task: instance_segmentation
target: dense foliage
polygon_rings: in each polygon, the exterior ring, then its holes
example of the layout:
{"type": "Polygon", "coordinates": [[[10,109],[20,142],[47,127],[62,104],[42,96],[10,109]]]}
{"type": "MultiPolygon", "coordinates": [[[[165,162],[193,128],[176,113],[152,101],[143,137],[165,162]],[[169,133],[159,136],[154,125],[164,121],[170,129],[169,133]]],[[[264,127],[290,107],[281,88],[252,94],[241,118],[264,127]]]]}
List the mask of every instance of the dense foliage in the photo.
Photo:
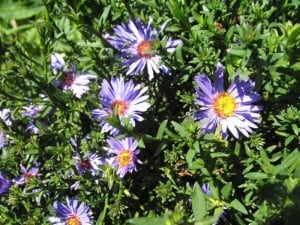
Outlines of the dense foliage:
{"type": "MultiPolygon", "coordinates": [[[[300,207],[300,100],[300,26],[299,22],[300,4],[297,0],[266,1],[190,0],[79,0],[2,0],[0,4],[0,108],[1,112],[0,129],[0,224],[55,224],[56,210],[72,198],[71,205],[83,201],[93,215],[92,224],[172,225],[203,224],[297,224],[300,207]],[[254,103],[261,108],[256,128],[247,135],[233,135],[231,124],[227,135],[222,135],[222,123],[210,132],[203,130],[208,120],[194,119],[201,106],[197,102],[201,91],[195,77],[201,73],[214,83],[218,62],[224,66],[224,91],[230,86],[239,74],[239,81],[246,80],[253,81],[253,91],[262,98],[254,103]],[[107,35],[115,37],[115,26],[135,22],[138,17],[145,26],[152,17],[151,27],[156,33],[155,40],[138,46],[138,56],[147,59],[156,54],[160,54],[159,71],[149,78],[149,68],[130,76],[133,61],[124,66],[124,58],[128,59],[129,55],[120,54],[120,50],[108,40],[107,35]],[[139,97],[128,94],[129,102],[147,102],[135,107],[134,122],[123,115],[128,106],[124,102],[116,101],[112,107],[106,106],[108,99],[113,98],[108,84],[123,78],[125,90],[133,85],[141,90],[139,97]],[[65,74],[90,74],[85,83],[88,88],[81,94],[75,95],[68,82],[73,82],[65,74]],[[62,54],[66,65],[56,71],[51,65],[55,53],[62,54]],[[117,128],[117,134],[103,131],[103,126],[117,128]],[[176,45],[170,52],[167,48],[170,37],[176,45]],[[163,31],[158,33],[165,21],[167,23],[163,31]],[[125,152],[116,147],[124,144],[125,152]],[[168,68],[168,72],[162,71],[162,65],[168,68]],[[128,166],[128,156],[133,160],[128,166]]],[[[76,224],[77,217],[67,218],[64,224],[76,224]]],[[[123,42],[129,52],[129,39],[123,42]]],[[[116,91],[123,96],[119,85],[116,91]]],[[[86,219],[92,218],[87,213],[86,219]]]]}

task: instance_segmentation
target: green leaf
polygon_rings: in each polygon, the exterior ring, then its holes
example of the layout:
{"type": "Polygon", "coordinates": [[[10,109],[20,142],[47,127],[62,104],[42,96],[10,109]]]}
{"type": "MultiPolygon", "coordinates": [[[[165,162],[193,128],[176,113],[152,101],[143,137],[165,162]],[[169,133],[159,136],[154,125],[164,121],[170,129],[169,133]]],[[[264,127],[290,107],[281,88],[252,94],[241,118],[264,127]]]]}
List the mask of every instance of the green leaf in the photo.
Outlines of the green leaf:
{"type": "Polygon", "coordinates": [[[227,157],[230,155],[222,152],[214,152],[216,153],[212,153],[210,154],[212,158],[216,158],[227,157]]]}
{"type": "Polygon", "coordinates": [[[298,129],[299,131],[297,124],[293,124],[291,125],[293,130],[293,132],[296,133],[294,134],[298,136],[298,129]]]}
{"type": "Polygon", "coordinates": [[[35,6],[27,7],[24,3],[18,2],[11,3],[7,2],[8,3],[2,4],[0,6],[0,18],[2,18],[6,20],[12,20],[12,19],[16,20],[29,18],[42,12],[45,11],[45,7],[43,6],[35,6]]]}
{"type": "Polygon", "coordinates": [[[295,71],[300,71],[300,62],[297,62],[295,63],[290,67],[295,71]]]}
{"type": "Polygon", "coordinates": [[[168,145],[165,143],[160,143],[158,147],[156,149],[153,155],[153,157],[155,157],[159,155],[168,145]]]}
{"type": "Polygon", "coordinates": [[[200,221],[204,218],[207,213],[206,204],[206,202],[204,194],[198,183],[196,182],[193,189],[192,200],[192,210],[196,221],[200,221]]]}
{"type": "Polygon", "coordinates": [[[181,137],[175,134],[166,128],[165,131],[167,135],[175,140],[180,140],[181,138],[181,137]]]}
{"type": "Polygon", "coordinates": [[[178,123],[174,121],[171,122],[175,129],[178,133],[180,136],[188,138],[190,137],[190,133],[185,129],[185,127],[178,123]]]}
{"type": "Polygon", "coordinates": [[[227,53],[232,55],[241,56],[239,57],[244,57],[248,56],[251,52],[250,50],[246,49],[233,49],[231,48],[227,50],[227,53]]]}
{"type": "Polygon", "coordinates": [[[151,224],[160,225],[165,225],[165,218],[161,217],[140,217],[138,218],[133,218],[128,220],[127,223],[134,225],[147,225],[151,224]]]}
{"type": "Polygon", "coordinates": [[[90,42],[86,40],[79,40],[77,43],[77,45],[83,47],[98,48],[103,48],[103,44],[99,41],[94,42],[90,42]]]}
{"type": "Polygon", "coordinates": [[[297,44],[297,43],[300,39],[300,25],[298,24],[296,24],[292,29],[292,30],[289,34],[288,39],[288,43],[289,45],[293,45],[297,44]]]}
{"type": "Polygon", "coordinates": [[[286,171],[289,167],[296,168],[298,164],[299,166],[300,160],[300,154],[298,150],[295,150],[287,156],[288,157],[284,159],[281,164],[275,167],[273,174],[275,175],[279,174],[284,171],[284,172],[288,174],[288,171],[286,171]]]}
{"type": "Polygon", "coordinates": [[[225,200],[228,199],[230,194],[232,190],[232,182],[228,182],[221,190],[221,192],[225,200]]]}
{"type": "Polygon", "coordinates": [[[157,132],[156,138],[161,139],[162,139],[164,133],[168,122],[168,120],[164,120],[160,125],[157,132]]]}
{"type": "Polygon", "coordinates": [[[203,169],[204,165],[203,161],[199,159],[200,160],[197,160],[193,161],[191,166],[189,166],[190,169],[194,169],[195,170],[199,169],[203,169]]]}
{"type": "Polygon", "coordinates": [[[138,141],[138,146],[141,148],[145,148],[145,146],[144,142],[142,138],[141,137],[138,141]]]}
{"type": "Polygon", "coordinates": [[[105,7],[102,14],[100,18],[100,22],[101,24],[105,24],[109,14],[110,13],[111,5],[109,5],[105,7]]]}
{"type": "Polygon", "coordinates": [[[248,214],[248,213],[245,207],[244,206],[239,200],[235,199],[230,203],[230,206],[239,211],[240,212],[242,212],[244,214],[248,214]]]}
{"type": "Polygon", "coordinates": [[[167,2],[167,5],[170,11],[175,18],[182,23],[187,27],[189,26],[188,20],[186,15],[181,11],[181,8],[176,0],[169,0],[171,1],[167,2]]]}
{"type": "Polygon", "coordinates": [[[260,172],[251,172],[249,173],[244,175],[244,177],[248,178],[249,179],[258,180],[267,179],[268,177],[268,175],[264,173],[260,172]]]}
{"type": "Polygon", "coordinates": [[[287,146],[288,145],[294,140],[295,136],[294,135],[290,135],[292,136],[287,137],[284,142],[284,145],[287,146]]]}
{"type": "Polygon", "coordinates": [[[186,156],[186,160],[189,166],[191,166],[195,155],[196,153],[194,149],[192,148],[190,148],[187,153],[186,156]]]}

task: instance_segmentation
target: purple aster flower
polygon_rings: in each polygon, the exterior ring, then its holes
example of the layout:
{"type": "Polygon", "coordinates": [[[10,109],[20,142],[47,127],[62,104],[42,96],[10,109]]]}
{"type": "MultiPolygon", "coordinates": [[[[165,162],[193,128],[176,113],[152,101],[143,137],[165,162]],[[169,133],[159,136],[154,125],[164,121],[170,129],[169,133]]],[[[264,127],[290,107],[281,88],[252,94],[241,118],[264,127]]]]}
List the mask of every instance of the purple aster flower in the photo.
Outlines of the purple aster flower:
{"type": "Polygon", "coordinates": [[[136,172],[136,163],[142,163],[141,161],[136,158],[140,151],[141,150],[137,149],[138,143],[137,141],[129,137],[124,139],[118,140],[111,139],[107,140],[109,147],[104,147],[104,148],[108,153],[109,154],[115,154],[112,158],[108,159],[108,162],[112,168],[116,167],[117,166],[118,168],[117,173],[122,179],[126,174],[128,172],[132,173],[134,169],[136,172]]]}
{"type": "MultiPolygon", "coordinates": [[[[65,92],[68,90],[72,91],[74,95],[78,98],[82,98],[80,97],[85,93],[89,91],[88,83],[89,84],[91,79],[96,79],[96,76],[92,75],[82,72],[77,72],[74,65],[72,65],[72,69],[71,70],[67,69],[63,71],[63,75],[61,80],[57,81],[55,81],[55,86],[59,87],[65,92]]],[[[51,58],[51,67],[54,74],[55,74],[65,66],[65,63],[62,56],[56,53],[56,54],[52,55],[51,58]]]]}
{"type": "Polygon", "coordinates": [[[26,111],[22,113],[22,116],[25,117],[29,117],[33,119],[37,117],[38,114],[42,111],[43,107],[44,106],[39,105],[35,105],[31,104],[29,106],[25,106],[22,108],[26,111]]]}
{"type": "Polygon", "coordinates": [[[57,217],[50,217],[49,220],[53,225],[92,225],[93,223],[93,218],[92,213],[89,208],[85,203],[81,203],[75,198],[69,199],[67,196],[66,200],[66,204],[64,204],[60,202],[55,202],[53,207],[57,217]]]}
{"type": "Polygon", "coordinates": [[[1,110],[0,113],[0,119],[4,122],[6,126],[11,126],[12,124],[12,122],[10,118],[10,109],[5,108],[1,110]]]}
{"type": "Polygon", "coordinates": [[[71,191],[75,191],[79,188],[80,182],[81,181],[75,181],[77,182],[73,182],[75,183],[71,185],[70,188],[71,191]]]}
{"type": "Polygon", "coordinates": [[[81,73],[77,73],[74,69],[73,71],[69,70],[70,71],[65,71],[62,79],[59,84],[62,88],[63,92],[66,92],[67,90],[71,90],[76,97],[79,98],[85,93],[89,91],[88,83],[89,84],[91,79],[95,79],[97,77],[96,76],[85,73],[79,72],[81,73]]]}
{"type": "MultiPolygon", "coordinates": [[[[154,73],[158,73],[161,71],[165,73],[170,74],[170,72],[166,66],[162,64],[160,64],[161,56],[158,54],[156,45],[159,34],[163,31],[166,25],[166,22],[163,24],[158,32],[151,27],[152,19],[151,17],[147,25],[143,24],[140,19],[136,19],[135,23],[130,19],[127,25],[125,24],[117,25],[114,29],[115,35],[111,35],[107,34],[103,36],[115,49],[121,52],[120,56],[125,59],[122,65],[126,65],[128,69],[126,73],[128,75],[135,75],[143,72],[145,67],[147,67],[147,71],[149,76],[149,80],[153,79],[154,73]]],[[[178,45],[183,42],[180,40],[173,40],[169,38],[165,47],[167,52],[173,52],[178,45]]]]}
{"type": "Polygon", "coordinates": [[[29,106],[25,106],[22,108],[26,111],[22,113],[23,118],[24,117],[29,117],[31,119],[25,131],[28,132],[35,134],[37,134],[39,132],[39,128],[34,124],[35,117],[36,118],[41,111],[42,111],[43,107],[42,105],[37,105],[30,104],[29,106]]]}
{"type": "Polygon", "coordinates": [[[25,130],[25,132],[29,132],[33,134],[38,134],[39,133],[39,129],[34,123],[34,121],[30,121],[25,130]]]}
{"type": "Polygon", "coordinates": [[[65,66],[65,62],[63,58],[63,55],[58,53],[53,53],[55,54],[51,55],[51,59],[50,66],[52,70],[53,73],[56,74],[65,66]]]}
{"type": "Polygon", "coordinates": [[[260,100],[261,96],[254,91],[255,84],[250,80],[239,80],[239,76],[236,76],[226,92],[223,87],[224,80],[223,79],[223,65],[220,63],[217,64],[216,79],[214,86],[206,75],[199,75],[194,78],[200,88],[196,87],[196,92],[197,96],[196,103],[202,107],[195,114],[195,119],[206,123],[202,128],[203,133],[212,132],[216,130],[217,126],[221,126],[221,133],[222,137],[227,137],[228,134],[227,129],[231,132],[235,138],[239,138],[239,130],[244,136],[249,137],[249,134],[253,132],[252,128],[257,128],[256,122],[258,124],[260,115],[259,112],[263,107],[254,105],[254,103],[260,100]]]}
{"type": "Polygon", "coordinates": [[[102,104],[103,108],[93,110],[92,113],[96,120],[103,120],[100,124],[102,127],[102,132],[109,132],[113,135],[119,134],[119,130],[113,127],[104,120],[106,118],[112,116],[116,112],[122,123],[122,118],[128,118],[131,125],[135,127],[135,120],[142,121],[143,117],[139,115],[147,110],[151,105],[145,101],[150,97],[143,94],[147,91],[146,87],[142,88],[138,85],[134,86],[133,80],[124,83],[124,79],[122,77],[118,78],[112,78],[111,83],[104,79],[102,83],[102,88],[100,94],[102,98],[102,104]]]}
{"type": "Polygon", "coordinates": [[[4,194],[4,193],[8,192],[11,184],[11,182],[5,178],[5,177],[0,174],[0,195],[4,194]]]}
{"type": "Polygon", "coordinates": [[[5,145],[6,143],[5,139],[5,135],[1,129],[0,130],[0,149],[2,149],[5,145]]]}
{"type": "Polygon", "coordinates": [[[96,175],[98,171],[100,171],[99,165],[103,165],[105,162],[105,160],[100,158],[96,153],[89,154],[89,155],[83,159],[80,158],[79,154],[75,154],[77,155],[73,158],[76,160],[75,165],[76,168],[80,176],[81,175],[87,171],[91,171],[92,175],[96,175]]]}
{"type": "Polygon", "coordinates": [[[38,176],[39,167],[39,163],[35,163],[33,168],[32,166],[32,168],[28,170],[21,164],[20,163],[20,167],[22,174],[22,175],[15,179],[13,179],[13,182],[18,185],[20,185],[24,184],[30,179],[34,177],[38,176]]]}
{"type": "Polygon", "coordinates": [[[203,193],[208,194],[206,195],[211,195],[211,192],[209,183],[204,183],[206,184],[203,184],[201,188],[202,188],[203,193]]]}

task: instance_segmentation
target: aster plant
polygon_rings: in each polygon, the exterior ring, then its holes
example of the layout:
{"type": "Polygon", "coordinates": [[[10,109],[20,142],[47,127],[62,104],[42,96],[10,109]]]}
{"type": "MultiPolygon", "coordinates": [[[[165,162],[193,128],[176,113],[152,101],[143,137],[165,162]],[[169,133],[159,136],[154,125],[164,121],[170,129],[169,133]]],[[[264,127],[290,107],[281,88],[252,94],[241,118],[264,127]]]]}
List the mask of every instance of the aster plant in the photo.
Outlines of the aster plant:
{"type": "Polygon", "coordinates": [[[196,104],[200,105],[200,109],[195,114],[195,119],[205,123],[201,129],[204,134],[210,132],[215,132],[217,127],[220,126],[222,137],[228,137],[228,130],[232,133],[235,138],[239,139],[239,131],[245,136],[249,138],[249,134],[253,132],[253,128],[257,128],[256,122],[258,124],[260,115],[259,113],[263,108],[254,104],[261,99],[261,96],[254,91],[255,85],[250,79],[240,80],[238,75],[234,79],[234,80],[226,91],[224,91],[224,69],[222,64],[218,62],[217,67],[215,84],[213,85],[208,77],[204,74],[196,76],[195,80],[198,86],[196,89],[196,104]]]}
{"type": "Polygon", "coordinates": [[[72,91],[72,92],[77,98],[81,98],[83,94],[84,94],[89,91],[89,86],[90,80],[95,79],[96,79],[96,76],[83,72],[77,72],[75,67],[72,63],[71,69],[67,69],[62,54],[54,53],[56,54],[51,55],[51,61],[50,66],[52,70],[53,73],[56,74],[61,70],[63,74],[61,79],[54,82],[55,86],[59,87],[60,88],[65,92],[68,90],[72,91]]]}
{"type": "Polygon", "coordinates": [[[112,168],[118,167],[117,168],[117,173],[122,179],[126,174],[127,172],[132,173],[135,169],[136,171],[136,164],[138,163],[142,163],[137,157],[140,151],[141,150],[137,149],[138,146],[138,142],[132,138],[128,137],[120,140],[109,139],[107,140],[108,146],[109,147],[104,147],[108,154],[113,155],[109,160],[108,158],[108,162],[112,168]]]}
{"type": "MultiPolygon", "coordinates": [[[[104,37],[114,48],[120,52],[120,55],[124,60],[121,65],[126,67],[127,69],[126,75],[134,75],[142,73],[147,66],[147,73],[148,71],[149,80],[152,80],[154,76],[154,72],[157,73],[163,72],[170,75],[171,73],[169,69],[161,62],[161,56],[158,51],[157,44],[159,40],[159,36],[165,28],[167,23],[163,23],[159,31],[158,32],[151,27],[152,18],[150,18],[147,25],[142,23],[138,17],[134,22],[131,20],[126,24],[117,25],[114,29],[115,35],[105,34],[104,37]]],[[[166,46],[162,47],[169,53],[173,52],[177,46],[182,43],[181,40],[173,40],[170,37],[167,41],[166,46]]]]}
{"type": "Polygon", "coordinates": [[[119,130],[113,127],[105,121],[105,119],[114,115],[114,111],[116,113],[121,121],[122,123],[122,119],[125,118],[129,119],[129,123],[134,127],[135,125],[135,121],[142,121],[144,118],[140,114],[148,109],[151,105],[147,102],[149,96],[145,94],[147,87],[141,88],[140,84],[135,86],[132,80],[125,82],[123,78],[119,77],[120,78],[112,78],[110,84],[107,80],[103,80],[102,84],[102,88],[100,94],[102,99],[101,103],[103,108],[93,110],[92,114],[96,120],[101,120],[100,126],[102,127],[102,132],[109,132],[113,135],[117,135],[119,132],[119,130]]]}
{"type": "Polygon", "coordinates": [[[57,216],[55,217],[50,217],[49,220],[53,225],[92,225],[93,223],[93,218],[92,213],[89,208],[84,202],[80,202],[75,198],[71,198],[71,199],[67,197],[66,200],[66,204],[59,202],[55,202],[53,207],[55,212],[57,216]]]}

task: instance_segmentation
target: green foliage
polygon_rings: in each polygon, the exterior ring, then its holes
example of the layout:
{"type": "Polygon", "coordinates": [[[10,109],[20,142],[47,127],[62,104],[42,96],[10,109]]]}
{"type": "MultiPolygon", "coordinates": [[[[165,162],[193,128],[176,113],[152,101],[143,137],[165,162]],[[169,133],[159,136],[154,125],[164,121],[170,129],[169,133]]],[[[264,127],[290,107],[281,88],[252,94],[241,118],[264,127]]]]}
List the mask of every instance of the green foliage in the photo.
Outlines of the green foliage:
{"type": "Polygon", "coordinates": [[[54,215],[53,206],[54,201],[64,201],[66,196],[76,196],[90,207],[94,216],[94,223],[98,225],[111,224],[145,225],[150,224],[165,225],[242,224],[278,224],[291,225],[296,223],[300,210],[300,135],[300,54],[300,4],[294,0],[272,1],[184,0],[139,0],[135,1],[121,0],[70,1],[38,0],[23,1],[3,0],[0,5],[0,109],[10,108],[13,126],[8,126],[0,119],[0,130],[6,139],[5,145],[0,151],[0,174],[12,180],[20,175],[19,163],[30,169],[36,161],[41,163],[39,175],[22,186],[12,185],[8,193],[0,195],[0,224],[50,224],[49,217],[54,215]],[[99,96],[102,80],[120,75],[147,87],[151,108],[143,115],[144,121],[137,122],[134,128],[127,119],[120,121],[116,112],[106,121],[122,131],[118,139],[129,136],[137,138],[140,151],[138,157],[144,164],[137,164],[137,170],[121,179],[116,175],[116,171],[107,164],[101,166],[103,176],[87,174],[76,174],[74,154],[79,151],[82,157],[93,151],[104,158],[108,157],[104,148],[109,135],[102,133],[98,123],[92,119],[91,110],[101,107],[99,96]],[[263,108],[258,126],[249,138],[243,137],[237,140],[230,136],[223,140],[218,132],[203,134],[200,128],[205,124],[194,120],[194,114],[199,106],[195,104],[194,77],[198,74],[206,74],[213,79],[217,61],[225,65],[225,84],[229,84],[237,74],[242,79],[248,78],[255,82],[255,90],[263,97],[259,103],[263,108]],[[113,33],[114,26],[139,17],[145,23],[153,17],[152,25],[159,30],[161,23],[168,22],[161,39],[155,43],[155,50],[162,54],[162,61],[172,70],[172,75],[157,74],[150,82],[146,73],[131,77],[125,76],[125,71],[120,65],[120,58],[103,37],[107,33],[113,33]],[[67,65],[75,64],[77,71],[85,71],[98,77],[89,86],[89,92],[79,99],[71,91],[63,92],[53,84],[63,75],[51,73],[50,56],[56,52],[64,54],[67,65]],[[23,116],[24,108],[30,104],[43,106],[35,120],[35,125],[40,129],[36,135],[25,131],[31,119],[23,116]],[[182,40],[182,44],[171,54],[162,49],[169,37],[182,40]],[[204,183],[209,185],[211,193],[207,193],[201,188],[204,183]],[[70,141],[71,137],[76,141],[77,150],[70,141]],[[79,183],[78,189],[69,188],[79,183]]]}

